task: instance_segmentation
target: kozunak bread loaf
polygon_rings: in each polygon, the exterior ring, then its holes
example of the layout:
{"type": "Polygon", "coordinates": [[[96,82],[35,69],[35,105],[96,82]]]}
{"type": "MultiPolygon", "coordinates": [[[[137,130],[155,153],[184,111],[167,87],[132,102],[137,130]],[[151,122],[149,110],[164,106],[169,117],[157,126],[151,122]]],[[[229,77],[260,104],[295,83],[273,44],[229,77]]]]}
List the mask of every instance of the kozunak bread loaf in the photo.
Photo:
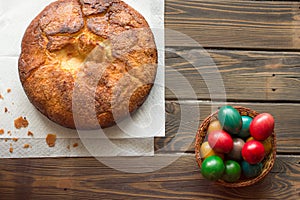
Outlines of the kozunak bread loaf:
{"type": "Polygon", "coordinates": [[[140,107],[146,99],[153,85],[157,69],[157,51],[153,34],[143,16],[124,2],[117,0],[58,0],[45,8],[29,25],[23,37],[19,62],[19,75],[23,88],[31,103],[43,114],[56,123],[68,128],[91,129],[108,127],[123,119],[140,107]]]}

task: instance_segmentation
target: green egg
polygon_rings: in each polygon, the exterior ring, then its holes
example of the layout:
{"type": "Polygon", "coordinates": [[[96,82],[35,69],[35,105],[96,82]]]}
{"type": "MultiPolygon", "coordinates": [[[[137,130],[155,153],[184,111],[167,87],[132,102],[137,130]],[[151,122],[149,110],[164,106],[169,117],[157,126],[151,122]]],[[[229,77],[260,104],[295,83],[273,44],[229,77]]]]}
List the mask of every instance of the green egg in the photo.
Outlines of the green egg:
{"type": "Polygon", "coordinates": [[[218,156],[214,155],[206,158],[203,162],[201,168],[201,172],[204,178],[209,179],[207,180],[215,181],[221,178],[225,169],[224,163],[222,159],[218,156]]]}
{"type": "Polygon", "coordinates": [[[227,160],[225,163],[225,169],[224,174],[222,178],[224,180],[227,182],[235,182],[239,180],[241,175],[241,168],[238,162],[231,160],[227,160]]]}
{"type": "Polygon", "coordinates": [[[231,106],[222,106],[219,111],[218,114],[218,118],[224,130],[231,134],[235,135],[239,134],[240,131],[242,127],[242,118],[240,114],[236,109],[231,106]]]}
{"type": "Polygon", "coordinates": [[[242,127],[238,135],[238,137],[242,138],[246,138],[250,137],[250,133],[249,128],[252,121],[252,118],[248,116],[242,116],[242,127]]]}

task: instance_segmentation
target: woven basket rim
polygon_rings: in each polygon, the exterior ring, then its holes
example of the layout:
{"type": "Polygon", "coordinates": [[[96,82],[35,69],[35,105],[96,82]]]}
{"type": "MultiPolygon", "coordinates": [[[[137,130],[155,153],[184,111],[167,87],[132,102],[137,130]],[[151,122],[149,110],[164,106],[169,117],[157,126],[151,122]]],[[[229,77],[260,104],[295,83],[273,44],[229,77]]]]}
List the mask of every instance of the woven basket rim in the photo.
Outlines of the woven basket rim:
{"type": "MultiPolygon", "coordinates": [[[[271,170],[273,168],[276,157],[276,135],[274,130],[272,133],[272,149],[271,151],[266,158],[262,161],[263,163],[263,169],[259,176],[252,178],[247,179],[243,179],[233,183],[226,182],[222,180],[218,180],[214,183],[227,187],[232,187],[232,188],[249,186],[254,184],[262,180],[271,170]]],[[[200,125],[196,134],[195,147],[195,154],[196,160],[200,169],[201,169],[202,161],[200,154],[200,148],[206,136],[206,132],[209,125],[211,121],[216,120],[217,120],[217,115],[219,110],[218,110],[206,117],[200,125]]],[[[246,115],[251,117],[253,118],[259,114],[261,114],[256,111],[246,107],[240,106],[233,106],[234,108],[238,110],[241,115],[246,115]]]]}

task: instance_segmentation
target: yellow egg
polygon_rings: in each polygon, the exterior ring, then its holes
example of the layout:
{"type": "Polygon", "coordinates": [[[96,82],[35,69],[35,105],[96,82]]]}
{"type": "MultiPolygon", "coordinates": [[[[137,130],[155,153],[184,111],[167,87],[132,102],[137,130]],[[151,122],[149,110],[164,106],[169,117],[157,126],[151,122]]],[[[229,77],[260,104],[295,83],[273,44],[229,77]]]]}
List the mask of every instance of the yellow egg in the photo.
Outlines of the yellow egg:
{"type": "Polygon", "coordinates": [[[210,156],[215,155],[216,155],[212,148],[209,146],[208,142],[204,142],[201,146],[200,151],[201,158],[205,158],[204,159],[210,156]]]}
{"type": "Polygon", "coordinates": [[[224,160],[224,156],[223,154],[214,152],[214,151],[210,146],[208,142],[207,141],[203,143],[200,148],[200,155],[202,159],[204,159],[210,156],[215,155],[219,156],[220,158],[224,160]]]}
{"type": "Polygon", "coordinates": [[[222,127],[219,121],[217,120],[213,121],[212,121],[209,126],[207,131],[207,135],[208,134],[213,131],[220,130],[222,130],[222,127]]]}
{"type": "Polygon", "coordinates": [[[250,141],[255,140],[253,137],[249,137],[246,141],[246,142],[250,141]]]}
{"type": "Polygon", "coordinates": [[[265,149],[265,155],[267,155],[271,152],[272,148],[272,136],[271,136],[266,139],[267,140],[262,141],[262,143],[265,149]]]}

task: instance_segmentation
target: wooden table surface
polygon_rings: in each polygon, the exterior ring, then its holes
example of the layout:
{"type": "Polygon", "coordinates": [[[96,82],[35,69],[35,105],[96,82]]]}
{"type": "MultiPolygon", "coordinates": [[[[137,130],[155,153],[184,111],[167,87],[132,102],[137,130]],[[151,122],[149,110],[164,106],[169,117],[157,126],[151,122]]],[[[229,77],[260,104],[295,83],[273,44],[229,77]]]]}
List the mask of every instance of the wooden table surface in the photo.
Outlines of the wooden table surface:
{"type": "MultiPolygon", "coordinates": [[[[204,75],[217,82],[223,81],[226,91],[227,103],[231,105],[240,105],[252,108],[260,112],[269,112],[275,117],[276,123],[275,131],[278,139],[277,157],[274,168],[264,180],[253,186],[236,189],[222,187],[203,179],[200,173],[194,157],[193,144],[186,142],[192,140],[195,136],[195,132],[191,127],[197,126],[211,111],[211,99],[209,90],[203,77],[182,55],[192,50],[197,50],[201,49],[176,35],[166,36],[166,84],[174,86],[178,89],[178,95],[167,89],[165,94],[166,102],[166,137],[155,139],[156,156],[155,165],[159,167],[163,162],[175,156],[179,157],[175,162],[155,172],[134,174],[118,171],[103,164],[93,157],[79,158],[14,159],[0,159],[0,199],[182,199],[300,199],[300,91],[300,2],[294,1],[241,1],[166,0],[166,10],[165,19],[166,29],[180,32],[193,39],[205,49],[218,67],[222,80],[214,76],[204,75]],[[174,71],[180,72],[190,83],[197,97],[192,99],[182,86],[184,83],[174,77],[174,71]],[[192,111],[200,107],[200,119],[191,118],[182,123],[180,109],[183,105],[185,109],[192,111]],[[179,123],[184,127],[178,132],[179,123]]],[[[126,165],[126,160],[120,158],[119,163],[126,165]]],[[[214,67],[207,64],[206,68],[214,67]]]]}

